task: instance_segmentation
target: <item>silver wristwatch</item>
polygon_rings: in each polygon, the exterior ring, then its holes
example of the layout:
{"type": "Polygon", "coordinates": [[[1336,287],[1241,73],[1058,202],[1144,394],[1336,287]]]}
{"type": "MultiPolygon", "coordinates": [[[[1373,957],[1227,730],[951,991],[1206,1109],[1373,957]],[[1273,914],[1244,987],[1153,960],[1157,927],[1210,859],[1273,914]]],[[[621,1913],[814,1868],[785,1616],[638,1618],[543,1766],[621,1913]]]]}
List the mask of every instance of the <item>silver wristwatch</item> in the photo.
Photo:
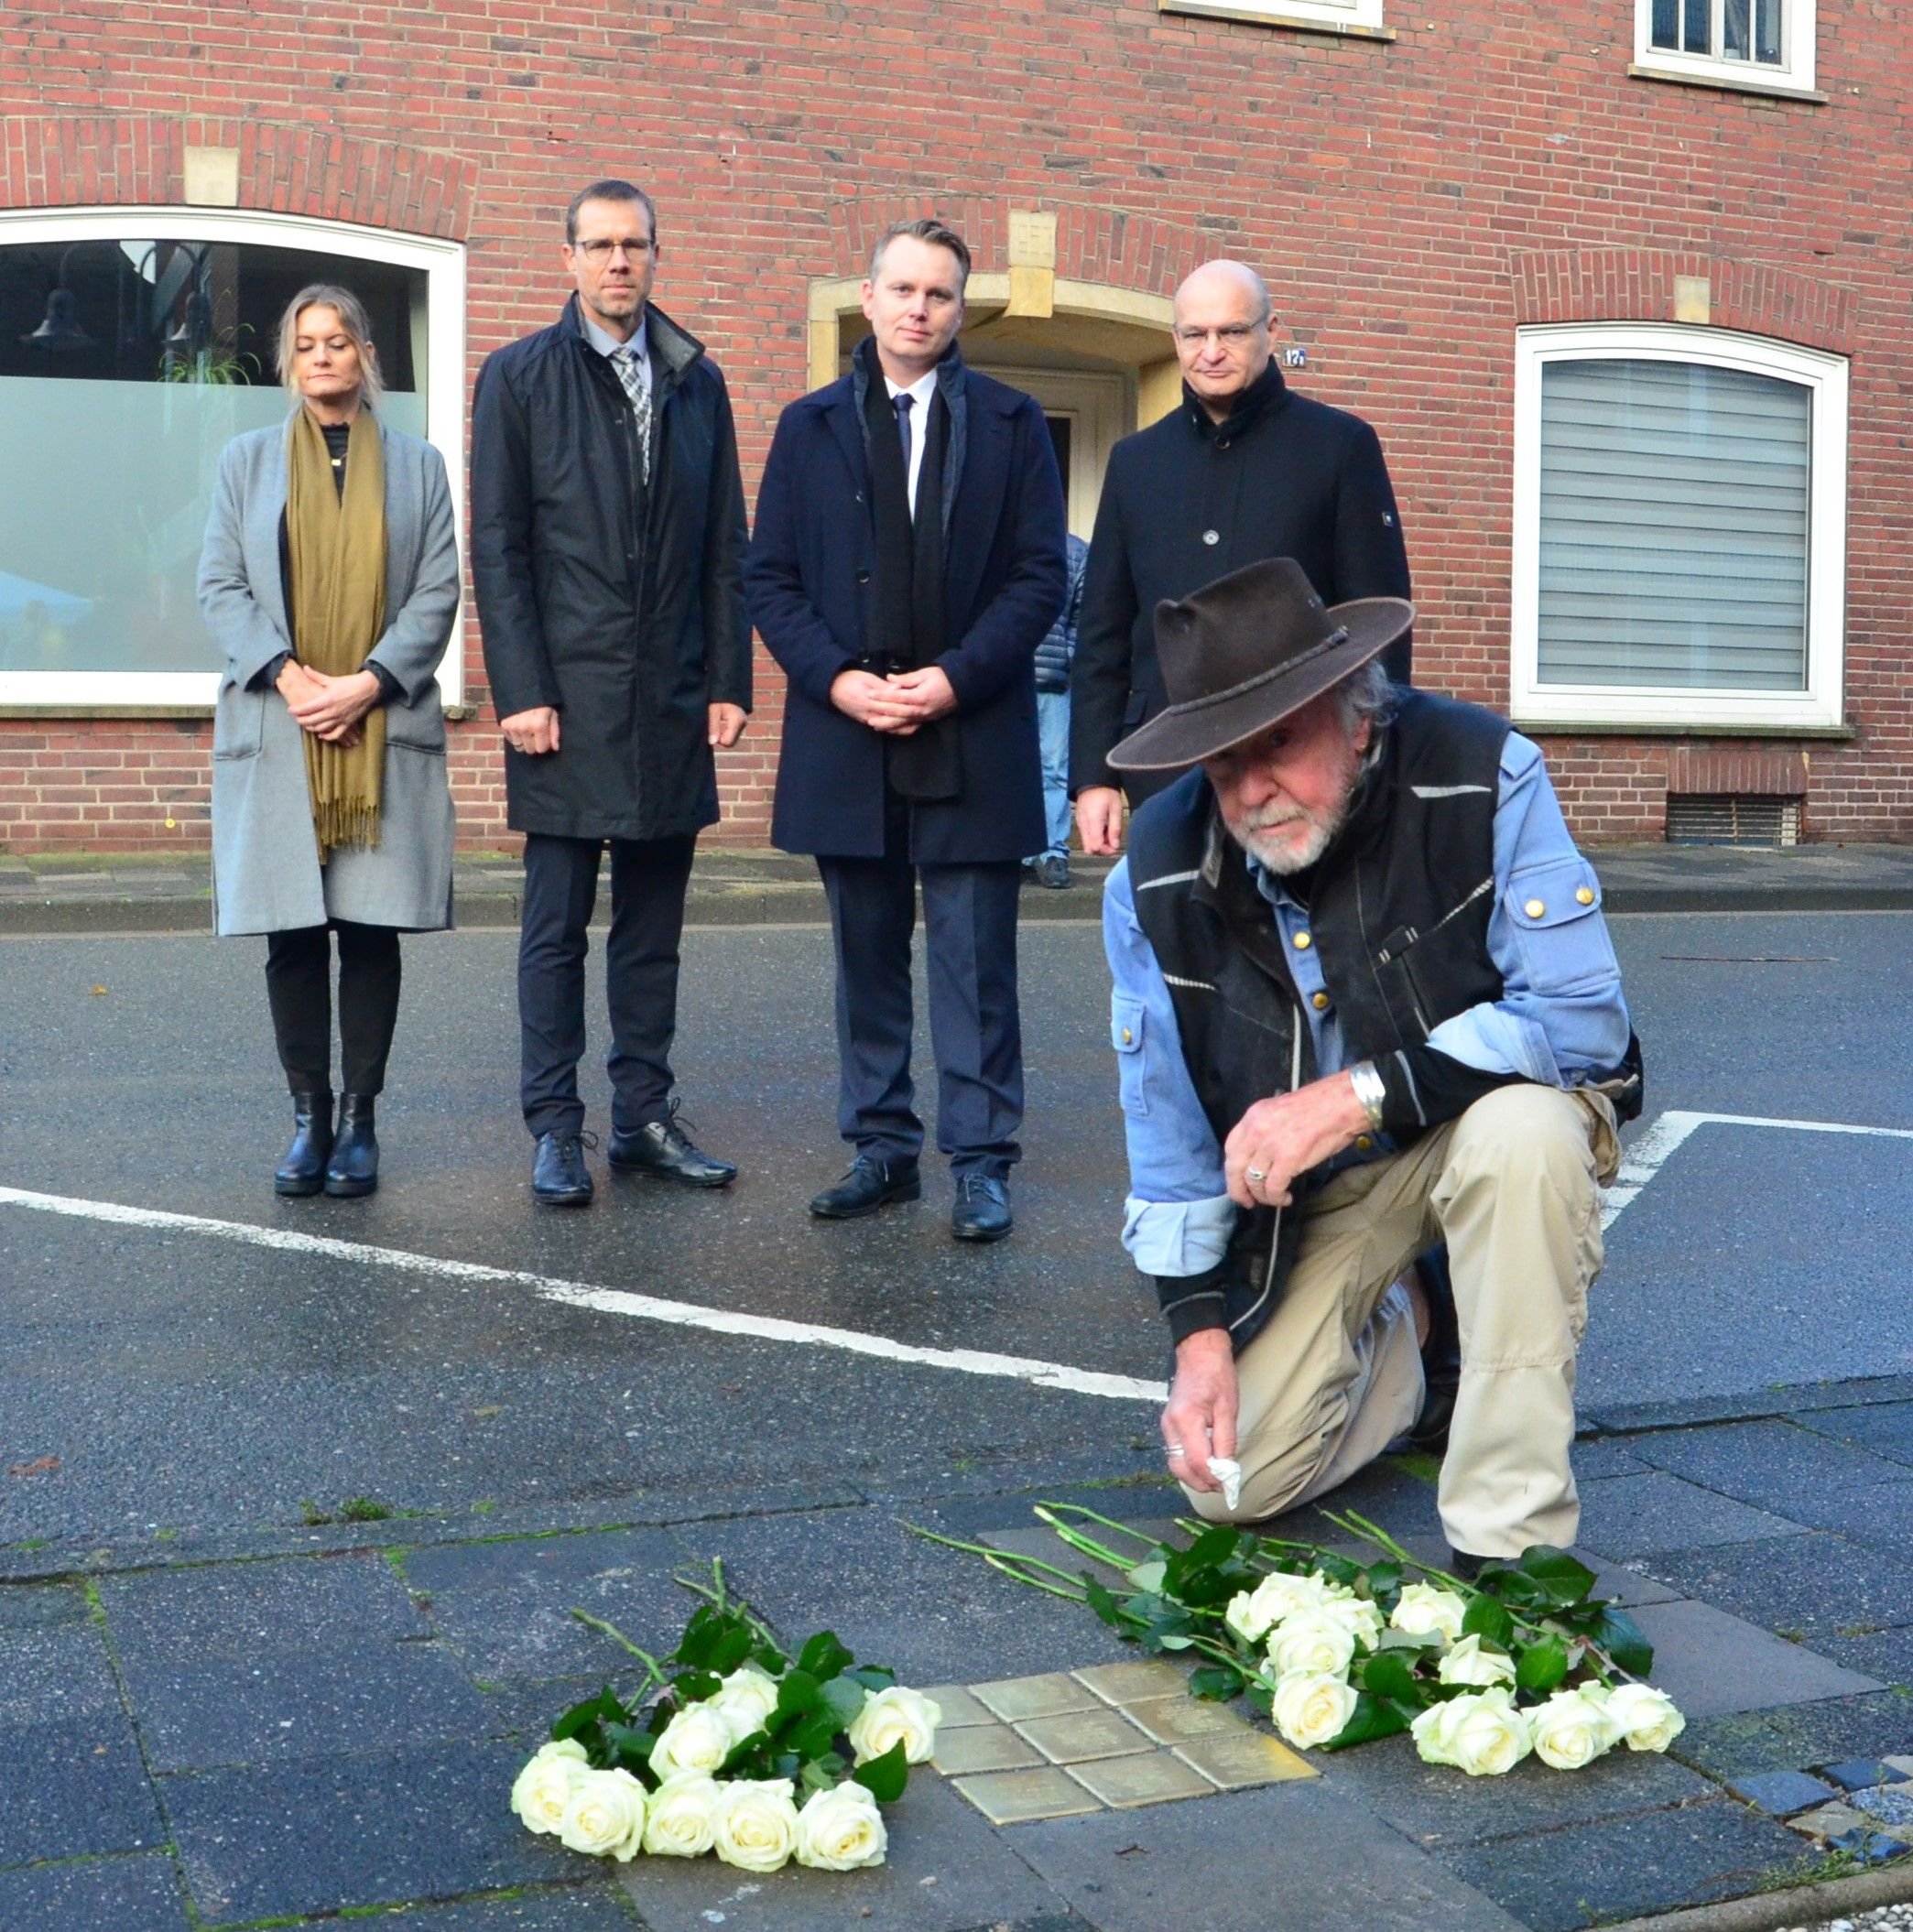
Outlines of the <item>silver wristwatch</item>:
{"type": "Polygon", "coordinates": [[[1354,1096],[1364,1112],[1371,1129],[1378,1133],[1382,1131],[1386,1091],[1382,1078],[1372,1061],[1364,1060],[1353,1065],[1348,1069],[1354,1096]]]}

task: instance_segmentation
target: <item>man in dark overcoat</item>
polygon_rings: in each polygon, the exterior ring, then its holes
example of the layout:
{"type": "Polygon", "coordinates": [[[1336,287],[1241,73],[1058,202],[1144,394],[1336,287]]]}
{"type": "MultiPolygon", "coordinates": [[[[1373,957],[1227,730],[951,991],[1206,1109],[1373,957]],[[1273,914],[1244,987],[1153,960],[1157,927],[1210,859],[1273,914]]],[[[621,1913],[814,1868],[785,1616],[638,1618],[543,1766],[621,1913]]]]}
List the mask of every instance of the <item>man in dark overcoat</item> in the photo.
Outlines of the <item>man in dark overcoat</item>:
{"type": "Polygon", "coordinates": [[[518,983],[523,1115],[536,1141],[533,1196],[547,1205],[584,1205],[592,1197],[576,1068],[584,1047],[584,962],[602,852],[611,844],[612,911],[606,967],[613,1095],[611,1165],[701,1188],[728,1184],[736,1168],[697,1149],[676,1120],[670,1065],[684,903],[697,832],[719,818],[712,749],[736,743],[751,703],[750,627],[741,582],[746,526],[732,412],[723,377],[700,343],[647,301],[658,255],[655,208],[631,183],[603,179],[582,190],[567,211],[564,262],[577,290],[557,324],[493,353],[479,374],[473,422],[473,563],[488,678],[504,736],[509,825],[527,835],[518,983]]]}
{"type": "Polygon", "coordinates": [[[910,946],[918,884],[923,900],[932,1037],[939,1069],[938,1140],[958,1183],[951,1231],[962,1240],[995,1241],[1012,1228],[1006,1184],[1024,1105],[1015,941],[1021,859],[1045,841],[1033,657],[1064,601],[1065,531],[1060,480],[1042,412],[1032,398],[966,368],[955,345],[970,256],[962,237],[933,221],[897,226],[877,245],[862,298],[874,332],[855,352],[850,374],[784,410],[764,474],[747,574],[753,619],[789,681],[772,833],[781,849],[816,854],[832,914],[841,1072],[839,1127],[856,1156],[846,1177],[810,1202],[813,1214],[842,1220],[918,1196],[922,1124],[912,1107],[910,946]]]}
{"type": "MultiPolygon", "coordinates": [[[[1112,450],[1092,535],[1071,683],[1071,785],[1084,852],[1112,855],[1120,850],[1124,792],[1135,806],[1175,775],[1113,772],[1105,761],[1111,748],[1165,705],[1153,625],[1157,607],[1251,563],[1280,555],[1295,559],[1329,604],[1374,596],[1410,597],[1409,570],[1395,498],[1378,437],[1365,420],[1289,390],[1273,356],[1277,319],[1263,278],[1244,264],[1221,259],[1196,269],[1176,291],[1173,337],[1184,380],[1180,407],[1112,450]]],[[[1397,683],[1409,682],[1410,641],[1406,635],[1389,647],[1385,665],[1397,683]]]]}

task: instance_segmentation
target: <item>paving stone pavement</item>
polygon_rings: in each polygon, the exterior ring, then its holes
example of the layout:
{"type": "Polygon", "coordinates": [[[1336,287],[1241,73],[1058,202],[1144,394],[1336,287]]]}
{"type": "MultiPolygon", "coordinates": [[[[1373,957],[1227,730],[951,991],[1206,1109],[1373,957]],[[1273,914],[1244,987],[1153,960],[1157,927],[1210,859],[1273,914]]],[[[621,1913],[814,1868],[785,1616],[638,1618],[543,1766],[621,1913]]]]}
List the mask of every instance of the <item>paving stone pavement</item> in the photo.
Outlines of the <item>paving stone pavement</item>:
{"type": "MultiPolygon", "coordinates": [[[[1550,1932],[1719,1901],[1913,1855],[1913,1448],[1901,1389],[1864,1384],[1776,1395],[1767,1417],[1591,1434],[1578,1446],[1591,1492],[1583,1553],[1658,1645],[1657,1676],[1690,1718],[1667,1756],[1618,1753],[1571,1776],[1527,1762],[1500,1780],[1423,1765],[1401,1737],[1338,1755],[1308,1753],[1309,1777],[1110,1811],[1075,1786],[1081,1814],[995,1827],[952,1781],[923,1769],[891,1816],[891,1861],[869,1874],[747,1876],[709,1861],[597,1865],[521,1830],[503,1802],[516,1768],[561,1709],[625,1674],[626,1655],[568,1613],[583,1607],[648,1644],[668,1642],[690,1602],[670,1572],[722,1557],[730,1580],[792,1635],[824,1623],[925,1686],[1080,1669],[1067,1705],[1161,1691],[1101,1667],[1136,1658],[1088,1616],[913,1536],[908,1524],[1036,1548],[1028,1493],[962,1482],[903,1505],[874,1490],[773,1499],[759,1512],[658,1523],[438,1524],[336,1525],[323,1552],[289,1530],[234,1558],[130,1563],[111,1547],[11,1549],[0,1609],[0,1927],[21,1932],[114,1932],[327,1924],[342,1910],[436,1932],[872,1928],[874,1932],[1255,1927],[1283,1926],[1550,1932]],[[1802,1495],[1865,1494],[1873,1506],[1837,1531],[1799,1525],[1802,1495]]],[[[1439,1549],[1427,1464],[1396,1458],[1364,1471],[1338,1496],[1424,1550],[1439,1549]]],[[[1167,1521],[1160,1490],[1077,1491],[1153,1534],[1167,1521]]],[[[1013,1740],[1016,1696],[985,1684],[962,1718],[1013,1740]]],[[[1315,1534],[1306,1512],[1277,1530],[1315,1534]]]]}

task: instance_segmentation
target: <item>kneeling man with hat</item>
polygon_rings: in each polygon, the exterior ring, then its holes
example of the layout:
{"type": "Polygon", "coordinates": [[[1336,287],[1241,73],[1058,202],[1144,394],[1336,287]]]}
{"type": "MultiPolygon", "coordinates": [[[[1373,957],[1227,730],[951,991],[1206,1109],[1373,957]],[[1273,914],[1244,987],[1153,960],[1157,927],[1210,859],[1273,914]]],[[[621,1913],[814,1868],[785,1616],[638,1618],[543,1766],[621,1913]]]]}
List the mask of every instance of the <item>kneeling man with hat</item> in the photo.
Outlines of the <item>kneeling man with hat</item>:
{"type": "Polygon", "coordinates": [[[1155,626],[1170,705],[1109,755],[1125,771],[1198,766],[1137,811],[1128,857],[1109,877],[1103,916],[1131,1177],[1124,1243],[1155,1283],[1175,1341],[1175,1376],[1162,1424],[1169,1468],[1205,1518],[1257,1521],[1328,1492],[1405,1434],[1446,1451],[1438,1500],[1449,1541],[1462,1567],[1576,1538],[1580,1506],[1570,1464],[1576,1351],[1602,1253],[1597,1189],[1618,1167],[1617,1123],[1640,1110],[1640,1068],[1594,873],[1572,844],[1538,748],[1488,710],[1391,686],[1375,658],[1413,620],[1408,602],[1377,597],[1325,608],[1295,562],[1261,561],[1157,610],[1155,626]],[[1445,1241],[1452,1286],[1410,1264],[1445,1241]],[[1458,1330],[1459,1376],[1437,1366],[1458,1330]]]}

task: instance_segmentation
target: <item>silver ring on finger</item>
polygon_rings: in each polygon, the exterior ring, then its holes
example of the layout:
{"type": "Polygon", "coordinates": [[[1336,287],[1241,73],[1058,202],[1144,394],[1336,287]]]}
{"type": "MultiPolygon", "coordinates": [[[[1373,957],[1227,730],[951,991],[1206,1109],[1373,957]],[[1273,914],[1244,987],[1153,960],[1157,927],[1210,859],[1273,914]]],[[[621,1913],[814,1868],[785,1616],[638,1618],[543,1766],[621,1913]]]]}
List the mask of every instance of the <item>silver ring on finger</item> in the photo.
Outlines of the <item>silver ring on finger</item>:
{"type": "Polygon", "coordinates": [[[1266,1171],[1249,1167],[1245,1170],[1246,1177],[1250,1181],[1257,1183],[1263,1182],[1266,1178],[1266,1171]]]}
{"type": "Polygon", "coordinates": [[[1185,1454],[1185,1446],[1179,1442],[1166,1445],[1166,1454],[1168,1460],[1173,1460],[1185,1454]]]}

